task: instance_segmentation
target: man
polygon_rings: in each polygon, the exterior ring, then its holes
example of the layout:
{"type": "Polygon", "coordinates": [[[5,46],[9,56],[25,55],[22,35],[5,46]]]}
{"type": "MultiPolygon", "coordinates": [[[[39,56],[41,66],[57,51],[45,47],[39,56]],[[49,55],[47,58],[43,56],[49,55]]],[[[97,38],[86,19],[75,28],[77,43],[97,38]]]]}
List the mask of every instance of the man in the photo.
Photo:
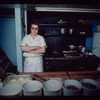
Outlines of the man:
{"type": "Polygon", "coordinates": [[[24,66],[24,72],[43,72],[43,59],[42,57],[46,50],[46,44],[44,38],[42,36],[38,35],[39,27],[37,23],[32,23],[31,26],[31,32],[30,34],[25,36],[22,41],[21,44],[21,50],[24,51],[23,56],[25,57],[24,66]]]}

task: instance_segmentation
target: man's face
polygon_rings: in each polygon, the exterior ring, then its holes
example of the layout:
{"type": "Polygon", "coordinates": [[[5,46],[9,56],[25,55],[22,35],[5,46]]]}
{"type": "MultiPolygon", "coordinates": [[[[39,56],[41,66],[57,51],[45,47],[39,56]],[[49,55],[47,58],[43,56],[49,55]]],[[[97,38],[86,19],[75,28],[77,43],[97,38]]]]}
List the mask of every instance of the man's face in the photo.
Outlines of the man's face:
{"type": "Polygon", "coordinates": [[[31,27],[31,32],[33,35],[37,35],[38,31],[39,30],[38,25],[34,25],[34,23],[31,27]]]}

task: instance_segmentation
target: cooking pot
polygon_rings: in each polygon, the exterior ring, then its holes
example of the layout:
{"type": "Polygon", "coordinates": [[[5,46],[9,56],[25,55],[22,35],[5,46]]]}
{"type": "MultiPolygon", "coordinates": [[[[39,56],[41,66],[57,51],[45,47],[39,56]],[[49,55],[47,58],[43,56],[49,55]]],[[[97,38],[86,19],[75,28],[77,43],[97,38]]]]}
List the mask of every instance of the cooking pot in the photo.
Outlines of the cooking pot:
{"type": "Polygon", "coordinates": [[[61,34],[65,34],[66,33],[66,29],[65,28],[61,28],[60,30],[61,34]]]}
{"type": "Polygon", "coordinates": [[[78,46],[78,50],[82,53],[87,53],[89,50],[83,46],[78,46]]]}
{"type": "Polygon", "coordinates": [[[75,50],[76,48],[76,46],[74,45],[68,45],[68,48],[71,50],[75,50]]]}

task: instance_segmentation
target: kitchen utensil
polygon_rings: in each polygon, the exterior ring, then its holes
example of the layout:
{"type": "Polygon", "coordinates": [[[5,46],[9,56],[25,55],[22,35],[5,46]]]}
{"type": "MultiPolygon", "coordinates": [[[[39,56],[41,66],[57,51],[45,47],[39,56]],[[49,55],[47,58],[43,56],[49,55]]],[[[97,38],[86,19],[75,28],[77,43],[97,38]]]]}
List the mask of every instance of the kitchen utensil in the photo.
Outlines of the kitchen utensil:
{"type": "Polygon", "coordinates": [[[76,48],[76,46],[74,45],[68,45],[68,48],[71,50],[75,50],[76,48]]]}
{"type": "Polygon", "coordinates": [[[66,72],[69,78],[70,80],[71,78],[68,72],[66,72]]]}
{"type": "Polygon", "coordinates": [[[80,34],[84,35],[85,34],[87,33],[85,32],[80,32],[80,34]]]}
{"type": "Polygon", "coordinates": [[[44,81],[48,81],[47,80],[43,78],[36,74],[32,75],[35,76],[39,78],[44,81]]]}
{"type": "Polygon", "coordinates": [[[89,51],[89,50],[83,46],[78,46],[78,48],[77,48],[79,52],[84,53],[90,52],[89,51]]]}
{"type": "Polygon", "coordinates": [[[60,30],[61,34],[65,34],[66,33],[66,29],[65,28],[61,28],[60,30]]]}
{"type": "Polygon", "coordinates": [[[36,81],[31,80],[29,81],[27,81],[27,82],[23,84],[23,95],[28,96],[41,96],[42,94],[42,88],[43,86],[41,82],[34,80],[36,81]]]}
{"type": "Polygon", "coordinates": [[[73,34],[73,29],[69,29],[69,33],[72,34],[73,34]]]}
{"type": "Polygon", "coordinates": [[[68,22],[61,20],[60,21],[59,19],[58,24],[66,24],[68,22]]]}

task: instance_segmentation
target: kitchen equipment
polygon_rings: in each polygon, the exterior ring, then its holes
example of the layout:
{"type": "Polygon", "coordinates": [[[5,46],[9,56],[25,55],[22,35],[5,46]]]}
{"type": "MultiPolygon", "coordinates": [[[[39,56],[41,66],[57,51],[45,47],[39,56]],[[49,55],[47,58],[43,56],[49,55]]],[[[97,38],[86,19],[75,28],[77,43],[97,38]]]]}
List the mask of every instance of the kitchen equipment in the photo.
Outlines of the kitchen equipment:
{"type": "Polygon", "coordinates": [[[77,48],[79,52],[84,53],[90,52],[89,51],[89,50],[83,46],[78,46],[77,48]]]}
{"type": "Polygon", "coordinates": [[[83,57],[84,56],[75,50],[73,51],[68,50],[70,51],[63,51],[64,55],[66,59],[79,59],[83,57]]]}
{"type": "Polygon", "coordinates": [[[61,24],[66,24],[68,22],[61,20],[60,20],[56,23],[61,24]]]}
{"type": "Polygon", "coordinates": [[[60,30],[61,34],[65,34],[66,33],[66,29],[65,28],[61,28],[60,30]]]}
{"type": "Polygon", "coordinates": [[[68,72],[66,72],[69,78],[70,80],[71,78],[68,72]]]}
{"type": "Polygon", "coordinates": [[[17,83],[14,83],[6,85],[4,87],[3,86],[1,90],[0,88],[0,95],[3,96],[16,96],[20,95],[21,97],[22,93],[22,85],[17,83]]]}
{"type": "Polygon", "coordinates": [[[28,96],[41,96],[42,94],[42,88],[43,86],[41,82],[34,80],[36,81],[31,80],[26,82],[23,84],[23,95],[28,96]]]}
{"type": "Polygon", "coordinates": [[[69,29],[69,34],[73,34],[73,29],[69,29]]]}
{"type": "Polygon", "coordinates": [[[87,79],[83,79],[80,81],[83,87],[83,96],[92,96],[99,95],[100,87],[99,83],[96,81],[95,80],[86,78],[87,79]]]}
{"type": "Polygon", "coordinates": [[[62,85],[63,85],[63,94],[64,96],[78,96],[78,95],[82,95],[82,86],[81,83],[78,81],[77,80],[69,79],[63,81],[62,85]],[[70,86],[70,89],[69,88],[67,88],[67,86],[70,86]],[[73,88],[74,87],[74,89],[73,88]],[[76,88],[76,89],[75,88],[76,88]],[[75,90],[74,90],[75,89],[75,90]]]}
{"type": "Polygon", "coordinates": [[[57,80],[47,80],[49,81],[45,81],[43,84],[44,97],[45,96],[61,96],[62,92],[62,82],[61,82],[57,80]]]}
{"type": "Polygon", "coordinates": [[[85,35],[87,33],[85,32],[80,32],[80,34],[85,35]]]}
{"type": "Polygon", "coordinates": [[[44,81],[48,81],[47,80],[43,78],[36,74],[32,75],[35,76],[39,78],[44,81]]]}
{"type": "Polygon", "coordinates": [[[74,45],[68,45],[69,50],[75,50],[76,48],[76,46],[74,45]]]}

